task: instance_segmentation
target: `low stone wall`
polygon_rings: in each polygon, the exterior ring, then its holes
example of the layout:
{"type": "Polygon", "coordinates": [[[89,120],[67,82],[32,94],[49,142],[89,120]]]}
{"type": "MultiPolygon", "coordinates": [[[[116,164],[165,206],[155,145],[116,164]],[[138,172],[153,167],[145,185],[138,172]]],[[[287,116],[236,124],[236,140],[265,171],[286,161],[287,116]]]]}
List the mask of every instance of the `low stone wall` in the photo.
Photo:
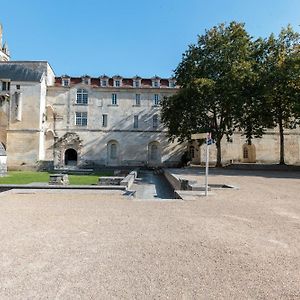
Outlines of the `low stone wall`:
{"type": "Polygon", "coordinates": [[[69,183],[69,179],[67,174],[51,174],[49,177],[49,185],[68,185],[69,183]]]}
{"type": "MultiPolygon", "coordinates": [[[[202,184],[200,184],[196,181],[185,179],[178,177],[170,172],[166,169],[164,169],[164,173],[165,177],[174,189],[174,190],[178,190],[197,191],[201,191],[205,190],[205,186],[202,184]]],[[[210,190],[210,187],[207,188],[210,190]]]]}
{"type": "Polygon", "coordinates": [[[121,186],[125,186],[128,190],[131,187],[134,181],[137,177],[137,171],[131,171],[120,183],[121,186]]]}
{"type": "Polygon", "coordinates": [[[171,173],[166,169],[164,169],[164,175],[165,177],[173,188],[175,189],[173,190],[181,190],[182,188],[182,180],[181,182],[180,178],[176,177],[175,175],[171,173]]]}
{"type": "Polygon", "coordinates": [[[120,185],[121,181],[125,178],[124,177],[112,176],[102,176],[104,177],[99,177],[98,181],[98,185],[103,185],[107,186],[112,185],[120,185]]]}

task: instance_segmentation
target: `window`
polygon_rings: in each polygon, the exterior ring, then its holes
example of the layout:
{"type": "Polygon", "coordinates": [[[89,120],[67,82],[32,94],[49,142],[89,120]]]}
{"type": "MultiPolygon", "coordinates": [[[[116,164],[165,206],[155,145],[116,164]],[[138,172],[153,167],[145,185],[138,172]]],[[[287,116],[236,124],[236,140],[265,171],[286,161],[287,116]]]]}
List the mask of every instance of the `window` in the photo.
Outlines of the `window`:
{"type": "Polygon", "coordinates": [[[247,147],[244,147],[243,150],[243,157],[244,159],[248,159],[249,157],[249,155],[247,147]]]}
{"type": "Polygon", "coordinates": [[[107,80],[103,79],[102,81],[101,79],[101,85],[102,87],[106,87],[108,84],[107,85],[107,80]]]}
{"type": "Polygon", "coordinates": [[[69,85],[69,79],[64,79],[62,80],[62,84],[64,87],[68,87],[69,85]]]}
{"type": "Polygon", "coordinates": [[[121,83],[120,84],[120,80],[115,80],[115,87],[120,87],[121,83]]]}
{"type": "Polygon", "coordinates": [[[3,81],[2,84],[2,91],[9,91],[10,89],[10,82],[3,81]]]}
{"type": "Polygon", "coordinates": [[[113,93],[112,96],[112,105],[117,105],[117,94],[113,93]]]}
{"type": "Polygon", "coordinates": [[[154,114],[156,115],[153,115],[153,120],[152,118],[153,124],[153,128],[157,128],[158,126],[158,115],[154,114]]]}
{"type": "Polygon", "coordinates": [[[85,105],[89,104],[88,103],[88,92],[84,89],[78,89],[77,91],[77,95],[76,104],[85,105]]]}
{"type": "Polygon", "coordinates": [[[138,80],[134,80],[134,87],[138,87],[136,88],[140,87],[140,81],[138,80]]]}
{"type": "Polygon", "coordinates": [[[134,122],[133,126],[134,128],[138,128],[138,115],[135,115],[134,118],[134,122]]]}
{"type": "Polygon", "coordinates": [[[90,78],[89,77],[85,77],[83,78],[82,79],[82,83],[86,84],[87,85],[91,84],[90,83],[90,78]]]}
{"type": "Polygon", "coordinates": [[[174,80],[169,80],[169,87],[172,88],[176,87],[176,84],[174,80]]]}
{"type": "Polygon", "coordinates": [[[153,82],[152,80],[152,87],[157,88],[161,87],[160,86],[160,82],[158,80],[154,80],[153,82]]]}
{"type": "Polygon", "coordinates": [[[116,159],[117,157],[117,145],[114,143],[112,143],[110,147],[110,158],[112,159],[116,159]]]}
{"type": "Polygon", "coordinates": [[[87,124],[87,112],[76,112],[75,124],[78,126],[86,126],[87,124]]]}
{"type": "Polygon", "coordinates": [[[189,153],[190,151],[190,156],[192,159],[195,158],[195,149],[193,145],[192,147],[191,145],[190,149],[189,153]]]}
{"type": "Polygon", "coordinates": [[[135,104],[136,106],[140,106],[141,104],[140,100],[141,102],[141,95],[140,94],[136,94],[135,97],[135,104]]]}
{"type": "Polygon", "coordinates": [[[16,85],[16,89],[19,90],[20,90],[20,85],[16,85]]]}
{"type": "Polygon", "coordinates": [[[159,95],[157,94],[155,94],[154,97],[154,104],[155,106],[159,105],[160,101],[159,99],[159,95]]]}
{"type": "Polygon", "coordinates": [[[103,114],[102,117],[102,127],[107,127],[108,119],[108,118],[107,114],[103,114]]]}

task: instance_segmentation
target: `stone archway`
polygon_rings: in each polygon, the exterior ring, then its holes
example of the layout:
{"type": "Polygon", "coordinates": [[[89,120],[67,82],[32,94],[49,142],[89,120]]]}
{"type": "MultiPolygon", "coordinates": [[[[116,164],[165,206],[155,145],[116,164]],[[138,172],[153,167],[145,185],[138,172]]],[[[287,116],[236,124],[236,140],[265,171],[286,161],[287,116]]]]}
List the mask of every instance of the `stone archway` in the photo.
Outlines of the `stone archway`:
{"type": "Polygon", "coordinates": [[[71,133],[69,132],[62,136],[63,137],[58,138],[54,145],[54,163],[55,167],[58,167],[62,168],[66,166],[68,167],[71,166],[76,166],[80,165],[80,161],[82,148],[82,141],[76,133],[71,133]],[[75,151],[76,153],[76,165],[75,162],[75,151]],[[66,162],[66,153],[68,157],[66,162]],[[68,149],[72,149],[72,152],[71,150],[67,152],[68,149]],[[70,161],[70,154],[72,159],[70,161]],[[68,162],[67,164],[65,163],[68,162]]]}
{"type": "Polygon", "coordinates": [[[256,163],[256,149],[254,144],[248,145],[250,144],[244,144],[242,148],[243,158],[243,162],[248,163],[256,163]]]}

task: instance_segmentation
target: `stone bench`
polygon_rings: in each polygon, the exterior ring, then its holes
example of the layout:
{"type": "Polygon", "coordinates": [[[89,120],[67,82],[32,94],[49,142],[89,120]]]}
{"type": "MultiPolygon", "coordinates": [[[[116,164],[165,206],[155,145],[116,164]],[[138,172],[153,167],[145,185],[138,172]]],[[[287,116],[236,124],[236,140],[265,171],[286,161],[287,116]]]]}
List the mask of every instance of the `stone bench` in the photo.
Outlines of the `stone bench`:
{"type": "Polygon", "coordinates": [[[68,174],[51,174],[49,178],[49,185],[68,185],[69,183],[68,174]]]}
{"type": "Polygon", "coordinates": [[[113,185],[120,185],[121,181],[125,178],[124,177],[112,176],[102,176],[104,177],[99,177],[98,180],[98,185],[108,185],[106,186],[113,185]]]}

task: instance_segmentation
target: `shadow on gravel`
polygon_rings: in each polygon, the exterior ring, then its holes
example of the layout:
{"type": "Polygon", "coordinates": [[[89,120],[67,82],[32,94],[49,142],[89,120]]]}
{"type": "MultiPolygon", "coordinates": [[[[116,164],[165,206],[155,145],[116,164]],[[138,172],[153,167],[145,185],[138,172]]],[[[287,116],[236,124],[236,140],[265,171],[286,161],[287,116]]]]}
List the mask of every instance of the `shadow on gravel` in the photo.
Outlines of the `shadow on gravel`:
{"type": "MultiPolygon", "coordinates": [[[[273,168],[275,169],[269,168],[264,169],[266,170],[244,169],[243,170],[224,168],[220,168],[210,167],[209,172],[210,175],[238,176],[256,176],[268,178],[283,178],[300,179],[300,170],[297,168],[287,166],[283,166],[282,169],[273,168]]],[[[172,173],[176,174],[187,175],[197,175],[202,174],[203,176],[205,172],[205,168],[199,167],[189,167],[185,168],[177,169],[172,169],[172,173]]]]}

